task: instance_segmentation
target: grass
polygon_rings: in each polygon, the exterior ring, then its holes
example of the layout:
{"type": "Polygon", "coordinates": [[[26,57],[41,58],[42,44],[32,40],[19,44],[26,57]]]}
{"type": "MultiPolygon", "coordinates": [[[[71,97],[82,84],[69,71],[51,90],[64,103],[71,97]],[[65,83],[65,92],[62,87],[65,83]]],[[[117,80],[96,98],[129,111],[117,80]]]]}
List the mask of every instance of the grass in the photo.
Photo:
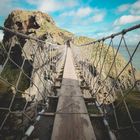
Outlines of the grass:
{"type": "MultiPolygon", "coordinates": [[[[130,111],[130,112],[132,115],[133,120],[138,121],[140,121],[140,91],[130,91],[132,92],[128,94],[125,99],[126,102],[130,111]]],[[[116,99],[116,104],[118,104],[121,100],[122,104],[121,103],[119,107],[118,108],[118,114],[122,113],[120,114],[124,115],[126,115],[124,114],[128,115],[126,111],[125,107],[122,101],[122,97],[120,96],[119,95],[117,101],[116,99]]],[[[123,116],[122,118],[124,118],[123,116]]]]}
{"type": "Polygon", "coordinates": [[[8,61],[5,67],[4,68],[4,69],[1,74],[1,76],[5,79],[10,83],[14,85],[16,85],[16,82],[18,78],[20,70],[14,66],[12,62],[8,61]]]}
{"type": "Polygon", "coordinates": [[[88,113],[91,114],[99,114],[100,113],[96,106],[94,105],[86,105],[87,107],[88,113]]]}
{"type": "MultiPolygon", "coordinates": [[[[135,121],[140,121],[140,91],[130,91],[132,92],[128,94],[125,99],[126,103],[128,106],[131,116],[134,122],[135,121]]],[[[122,97],[119,95],[117,100],[115,101],[115,105],[119,105],[118,104],[120,105],[116,107],[116,113],[119,125],[119,127],[124,127],[131,126],[130,117],[129,119],[128,114],[124,104],[122,101],[122,97]]],[[[134,132],[132,128],[128,129],[119,131],[116,133],[118,137],[118,140],[129,140],[133,139],[137,140],[140,138],[137,138],[137,134],[134,132]]],[[[113,114],[107,119],[109,119],[109,123],[112,129],[116,130],[116,126],[115,119],[113,115],[113,114]]],[[[140,131],[140,125],[135,125],[139,131],[140,131]]],[[[125,91],[124,93],[126,93],[125,91]]]]}
{"type": "MultiPolygon", "coordinates": [[[[10,83],[14,85],[15,86],[16,86],[18,78],[19,78],[19,75],[21,70],[15,66],[12,62],[8,61],[8,62],[5,67],[1,74],[2,77],[10,83]]],[[[22,73],[21,76],[18,86],[18,89],[22,91],[26,90],[29,86],[29,82],[30,82],[28,78],[22,73]]],[[[28,70],[25,70],[25,72],[29,77],[29,73],[28,70]]]]}
{"type": "Polygon", "coordinates": [[[9,90],[10,86],[11,85],[9,85],[3,81],[1,79],[0,82],[0,96],[7,92],[9,90]]]}
{"type": "MultiPolygon", "coordinates": [[[[116,51],[116,49],[112,47],[109,48],[108,52],[107,54],[108,45],[106,44],[101,45],[103,44],[95,43],[97,44],[91,44],[93,45],[79,47],[79,52],[82,54],[80,54],[84,59],[89,61],[89,63],[93,64],[94,61],[94,66],[98,65],[97,66],[96,68],[98,72],[99,72],[101,68],[101,65],[104,61],[104,65],[102,73],[105,75],[107,75],[109,71],[110,68],[112,69],[111,70],[109,75],[114,78],[118,75],[127,63],[126,61],[120,53],[118,53],[116,57],[115,61],[112,67],[112,64],[114,62],[114,58],[116,51]],[[101,53],[100,55],[100,50],[102,50],[101,53]],[[105,62],[104,60],[105,57],[105,62]],[[117,74],[116,72],[117,69],[117,74]]],[[[77,37],[74,39],[74,43],[77,44],[81,44],[91,42],[96,40],[90,38],[84,37],[77,37]]],[[[131,69],[130,63],[125,69],[122,75],[126,77],[126,79],[131,77],[130,76],[128,73],[129,69],[130,71],[131,69]]]]}

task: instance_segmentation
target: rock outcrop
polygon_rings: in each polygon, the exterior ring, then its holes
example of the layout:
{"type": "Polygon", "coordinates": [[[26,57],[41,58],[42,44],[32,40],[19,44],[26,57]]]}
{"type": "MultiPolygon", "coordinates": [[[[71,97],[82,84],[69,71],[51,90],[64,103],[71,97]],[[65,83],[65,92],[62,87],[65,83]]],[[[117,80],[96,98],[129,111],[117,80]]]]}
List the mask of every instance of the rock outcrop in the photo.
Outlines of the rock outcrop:
{"type": "MultiPolygon", "coordinates": [[[[72,36],[72,33],[69,32],[61,29],[56,26],[54,20],[47,14],[37,11],[32,12],[30,11],[16,10],[10,13],[4,24],[4,26],[10,29],[12,29],[28,35],[45,40],[48,36],[49,34],[52,38],[54,43],[63,44],[66,39],[72,36]]],[[[12,35],[9,35],[9,34],[5,32],[4,34],[4,38],[3,42],[5,42],[10,39],[12,35]]],[[[25,43],[24,40],[21,40],[23,44],[25,43]]]]}

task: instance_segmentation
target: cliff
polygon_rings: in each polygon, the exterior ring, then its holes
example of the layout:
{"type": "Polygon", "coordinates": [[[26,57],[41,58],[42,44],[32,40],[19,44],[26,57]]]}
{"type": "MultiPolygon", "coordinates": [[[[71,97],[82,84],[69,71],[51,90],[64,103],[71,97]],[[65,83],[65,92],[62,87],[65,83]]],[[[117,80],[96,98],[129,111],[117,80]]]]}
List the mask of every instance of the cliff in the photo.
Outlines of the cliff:
{"type": "MultiPolygon", "coordinates": [[[[64,30],[57,27],[53,19],[47,14],[37,11],[30,11],[16,10],[10,13],[8,17],[5,21],[4,26],[10,29],[12,29],[28,35],[36,37],[41,39],[44,40],[46,39],[48,35],[50,35],[54,43],[63,44],[66,39],[72,36],[72,33],[69,32],[64,30]]],[[[5,33],[3,42],[7,41],[11,36],[8,36],[7,33],[5,33]]]]}

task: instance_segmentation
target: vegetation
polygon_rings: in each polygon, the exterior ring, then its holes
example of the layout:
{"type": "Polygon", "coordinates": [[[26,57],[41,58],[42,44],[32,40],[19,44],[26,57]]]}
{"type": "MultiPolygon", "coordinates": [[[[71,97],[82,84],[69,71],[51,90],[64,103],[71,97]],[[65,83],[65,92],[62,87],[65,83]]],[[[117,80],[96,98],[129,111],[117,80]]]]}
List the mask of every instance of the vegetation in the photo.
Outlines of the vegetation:
{"type": "MultiPolygon", "coordinates": [[[[139,121],[140,117],[140,91],[132,91],[129,93],[127,93],[125,100],[127,104],[131,114],[132,114],[132,117],[134,121],[139,121]]],[[[120,124],[124,124],[125,121],[127,121],[126,117],[123,121],[121,118],[121,115],[120,114],[127,116],[128,116],[127,112],[125,107],[121,96],[119,95],[115,103],[115,104],[119,104],[121,101],[121,104],[117,107],[117,111],[119,115],[117,116],[120,117],[119,122],[120,120],[120,124]]]]}
{"type": "MultiPolygon", "coordinates": [[[[10,83],[14,85],[15,86],[16,86],[19,76],[21,70],[11,62],[9,60],[8,62],[4,68],[4,69],[1,74],[2,77],[10,83]]],[[[17,86],[18,89],[22,91],[25,91],[29,86],[30,81],[29,80],[27,76],[24,76],[26,75],[22,73],[21,76],[20,81],[19,79],[19,84],[17,86]]],[[[28,70],[25,70],[25,73],[29,76],[30,76],[30,72],[29,74],[28,70]]]]}
{"type": "Polygon", "coordinates": [[[48,15],[38,11],[30,11],[16,10],[12,12],[6,20],[5,22],[5,26],[9,28],[11,28],[12,24],[19,26],[19,32],[28,33],[35,33],[36,37],[39,38],[45,35],[46,34],[50,34],[52,37],[54,42],[60,44],[64,44],[65,40],[72,37],[73,35],[73,34],[63,29],[61,29],[55,25],[55,23],[52,18],[48,15]],[[33,26],[36,25],[36,27],[33,26]],[[16,24],[19,23],[21,24],[16,24]]]}
{"type": "Polygon", "coordinates": [[[100,113],[96,106],[92,104],[90,105],[87,104],[87,109],[89,114],[100,114],[100,113]]]}
{"type": "MultiPolygon", "coordinates": [[[[116,135],[118,140],[130,140],[132,139],[139,140],[139,138],[138,136],[131,126],[131,122],[126,109],[124,103],[122,99],[122,97],[119,92],[119,94],[118,97],[114,104],[115,104],[116,107],[115,110],[117,116],[117,120],[120,128],[126,128],[128,129],[117,130],[117,128],[115,118],[113,112],[108,116],[109,123],[111,127],[114,131],[116,135]]],[[[132,91],[127,95],[126,96],[125,101],[127,105],[130,112],[132,118],[134,122],[139,121],[140,121],[140,91],[132,91]]],[[[140,131],[140,125],[136,125],[135,123],[136,128],[140,131]]],[[[125,95],[128,92],[124,92],[125,95]]]]}
{"type": "Polygon", "coordinates": [[[74,39],[74,43],[78,45],[83,44],[94,41],[96,40],[94,39],[83,36],[78,36],[80,37],[75,37],[74,39]]]}
{"type": "MultiPolygon", "coordinates": [[[[103,73],[106,75],[108,73],[111,66],[114,60],[115,52],[116,54],[116,49],[112,47],[109,47],[109,51],[108,49],[108,45],[100,43],[101,44],[97,43],[96,44],[92,44],[88,46],[85,46],[79,47],[82,57],[86,59],[92,64],[94,63],[94,66],[96,66],[100,58],[100,63],[103,63],[104,62],[103,73]],[[105,61],[104,58],[106,58],[105,61]],[[101,50],[101,55],[100,53],[101,50]],[[106,52],[108,51],[108,53],[106,52]]],[[[110,76],[115,78],[118,73],[123,69],[127,62],[126,61],[120,53],[118,53],[116,57],[115,62],[110,72],[110,76]],[[117,74],[116,72],[117,70],[117,74]]],[[[77,44],[82,44],[94,41],[96,40],[90,38],[84,37],[77,37],[75,38],[74,39],[74,43],[77,44]]],[[[124,76],[128,77],[128,70],[132,70],[131,69],[129,64],[128,66],[123,73],[124,76]]],[[[100,71],[100,65],[98,64],[97,70],[100,71]]]]}

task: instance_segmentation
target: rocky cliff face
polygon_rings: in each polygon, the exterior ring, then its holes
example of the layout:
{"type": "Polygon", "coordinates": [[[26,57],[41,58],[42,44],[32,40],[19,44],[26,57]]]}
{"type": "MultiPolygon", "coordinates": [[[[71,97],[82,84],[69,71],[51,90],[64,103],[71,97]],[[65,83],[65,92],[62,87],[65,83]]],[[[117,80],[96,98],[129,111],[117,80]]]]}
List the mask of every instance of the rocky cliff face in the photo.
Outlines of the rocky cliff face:
{"type": "MultiPolygon", "coordinates": [[[[10,13],[4,24],[5,27],[18,31],[25,34],[39,38],[44,40],[46,39],[48,35],[50,35],[54,43],[63,44],[66,39],[72,36],[72,33],[69,32],[61,29],[56,26],[54,20],[47,14],[37,11],[34,12],[28,11],[17,10],[10,13]]],[[[7,34],[9,33],[5,33],[3,42],[6,42],[8,38],[9,39],[11,38],[11,36],[7,34]]],[[[23,42],[24,44],[24,41],[23,42]]]]}
{"type": "MultiPolygon", "coordinates": [[[[30,11],[14,10],[16,11],[11,12],[8,17],[5,21],[4,26],[15,31],[25,34],[31,37],[34,37],[39,39],[57,44],[64,44],[65,40],[71,37],[73,34],[67,31],[61,29],[56,26],[54,20],[47,14],[37,11],[32,12],[30,11]]],[[[37,67],[40,65],[42,65],[41,62],[37,62],[37,58],[41,58],[40,57],[44,58],[45,53],[44,55],[45,47],[43,43],[44,48],[40,48],[38,47],[43,45],[38,43],[40,42],[38,42],[20,37],[15,35],[8,32],[4,32],[4,34],[3,43],[7,52],[10,50],[10,57],[12,61],[8,60],[8,62],[4,71],[2,74],[4,78],[7,78],[10,83],[15,84],[15,83],[17,79],[11,76],[15,74],[16,73],[14,72],[19,73],[20,69],[19,71],[18,65],[20,68],[25,60],[23,68],[26,74],[30,77],[31,77],[32,69],[37,67]],[[40,55],[42,56],[36,56],[38,55],[36,54],[40,55]],[[8,74],[10,71],[10,75],[8,74]],[[34,51],[37,50],[36,52],[34,51]]],[[[26,90],[29,86],[29,82],[25,82],[21,81],[19,84],[19,88],[23,90],[26,90]]],[[[7,56],[2,53],[1,57],[2,57],[0,64],[3,64],[6,59],[7,56]]],[[[25,77],[24,76],[24,81],[29,81],[29,78],[25,77]]]]}

